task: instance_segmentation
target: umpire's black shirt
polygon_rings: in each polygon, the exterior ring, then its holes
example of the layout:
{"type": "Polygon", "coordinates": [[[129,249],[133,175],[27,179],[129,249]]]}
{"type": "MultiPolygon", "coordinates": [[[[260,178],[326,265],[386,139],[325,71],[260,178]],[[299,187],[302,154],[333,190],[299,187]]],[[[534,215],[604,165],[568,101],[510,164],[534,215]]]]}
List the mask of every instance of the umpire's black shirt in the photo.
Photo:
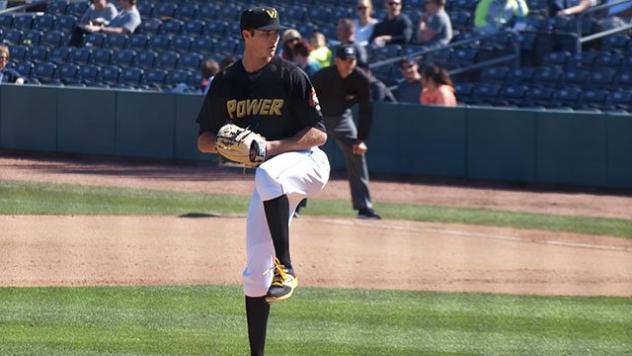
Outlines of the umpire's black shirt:
{"type": "Polygon", "coordinates": [[[372,121],[372,102],[370,88],[370,81],[368,77],[362,70],[355,68],[351,74],[342,80],[334,64],[317,72],[313,78],[313,84],[316,91],[323,115],[327,117],[333,117],[342,116],[353,105],[359,103],[359,117],[358,140],[363,141],[368,137],[372,121]]]}

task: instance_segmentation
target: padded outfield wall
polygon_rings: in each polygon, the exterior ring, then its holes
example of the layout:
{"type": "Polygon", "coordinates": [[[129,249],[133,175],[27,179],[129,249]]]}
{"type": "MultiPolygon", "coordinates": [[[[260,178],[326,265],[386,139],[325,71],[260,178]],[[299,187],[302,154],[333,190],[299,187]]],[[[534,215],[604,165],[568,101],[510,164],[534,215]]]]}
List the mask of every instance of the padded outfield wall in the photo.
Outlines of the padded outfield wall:
{"type": "MultiPolygon", "coordinates": [[[[471,107],[445,108],[398,104],[375,104],[375,117],[367,155],[371,172],[379,173],[553,184],[621,188],[632,188],[632,116],[612,113],[591,113],[471,107]]],[[[61,88],[2,85],[0,89],[0,147],[21,150],[186,160],[213,160],[196,150],[197,125],[195,119],[203,100],[202,96],[83,88],[61,88]]],[[[344,158],[333,142],[329,141],[324,147],[329,154],[334,169],[344,169],[344,158]]]]}

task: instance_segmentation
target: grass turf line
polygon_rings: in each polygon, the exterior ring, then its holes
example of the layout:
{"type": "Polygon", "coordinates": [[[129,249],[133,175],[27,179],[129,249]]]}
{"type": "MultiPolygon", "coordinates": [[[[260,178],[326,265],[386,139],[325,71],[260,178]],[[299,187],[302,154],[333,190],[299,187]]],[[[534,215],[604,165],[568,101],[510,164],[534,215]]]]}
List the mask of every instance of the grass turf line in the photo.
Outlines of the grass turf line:
{"type": "MultiPolygon", "coordinates": [[[[248,197],[242,196],[165,191],[141,189],[83,186],[0,180],[0,214],[56,214],[63,215],[76,214],[99,215],[162,215],[200,213],[222,215],[245,215],[248,203],[248,197]]],[[[565,216],[485,209],[430,206],[411,204],[375,203],[376,207],[384,218],[457,224],[493,226],[579,233],[593,235],[607,235],[628,238],[632,238],[632,220],[575,216],[565,216]]],[[[355,213],[351,208],[349,201],[310,199],[307,209],[302,211],[305,215],[343,217],[353,217],[355,213]]]]}
{"type": "MultiPolygon", "coordinates": [[[[272,355],[393,355],[460,354],[548,355],[572,354],[591,355],[630,354],[632,346],[632,299],[609,297],[549,297],[395,291],[301,288],[291,300],[272,306],[268,335],[267,352],[272,355]]],[[[183,286],[176,287],[22,288],[1,288],[0,296],[0,354],[122,354],[239,355],[248,353],[242,291],[239,286],[183,286]]]]}

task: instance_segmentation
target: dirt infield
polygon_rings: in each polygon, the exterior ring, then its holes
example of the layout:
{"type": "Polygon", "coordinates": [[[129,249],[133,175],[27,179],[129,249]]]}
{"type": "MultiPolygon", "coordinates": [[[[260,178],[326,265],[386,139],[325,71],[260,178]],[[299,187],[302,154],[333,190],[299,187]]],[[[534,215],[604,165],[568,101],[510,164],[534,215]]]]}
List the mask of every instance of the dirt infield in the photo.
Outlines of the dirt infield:
{"type": "MultiPolygon", "coordinates": [[[[339,219],[303,218],[294,221],[292,244],[294,258],[302,286],[489,292],[531,294],[632,296],[632,241],[616,238],[486,227],[435,224],[387,220],[373,222],[339,219]]],[[[243,241],[245,222],[243,218],[31,216],[0,216],[0,286],[57,286],[167,284],[235,284],[240,282],[240,274],[244,261],[243,241]]],[[[200,192],[248,194],[251,188],[251,176],[234,170],[221,170],[205,165],[176,164],[29,156],[0,152],[0,179],[133,187],[200,192]]],[[[563,192],[484,186],[465,186],[411,181],[402,183],[376,179],[372,183],[374,200],[380,202],[411,202],[430,205],[461,206],[574,215],[632,218],[632,196],[599,192],[563,192]]],[[[348,186],[346,180],[335,177],[320,198],[348,199],[348,186]]]]}

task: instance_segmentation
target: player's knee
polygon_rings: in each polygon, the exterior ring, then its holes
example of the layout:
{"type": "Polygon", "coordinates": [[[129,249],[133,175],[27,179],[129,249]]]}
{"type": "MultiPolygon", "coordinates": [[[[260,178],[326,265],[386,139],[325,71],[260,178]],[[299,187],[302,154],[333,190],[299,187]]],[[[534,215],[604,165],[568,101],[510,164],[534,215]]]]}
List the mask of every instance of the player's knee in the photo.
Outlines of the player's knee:
{"type": "Polygon", "coordinates": [[[270,281],[266,277],[265,273],[260,271],[249,271],[247,270],[243,272],[243,286],[244,294],[249,297],[261,297],[266,295],[270,285],[270,281]]]}
{"type": "Polygon", "coordinates": [[[284,194],[282,186],[272,175],[270,171],[263,167],[259,167],[256,171],[255,178],[255,186],[262,200],[265,201],[279,196],[284,194]]]}

